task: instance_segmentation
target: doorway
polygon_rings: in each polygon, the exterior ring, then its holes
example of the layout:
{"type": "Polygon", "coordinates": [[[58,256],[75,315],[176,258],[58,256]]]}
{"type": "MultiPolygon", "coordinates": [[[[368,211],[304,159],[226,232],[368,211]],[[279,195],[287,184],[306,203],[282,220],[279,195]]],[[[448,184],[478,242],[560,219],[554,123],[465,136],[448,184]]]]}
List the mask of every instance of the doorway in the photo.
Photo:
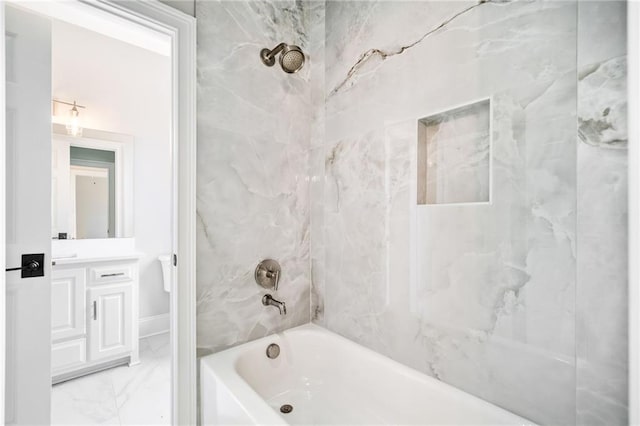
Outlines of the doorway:
{"type": "MultiPolygon", "coordinates": [[[[168,423],[195,418],[194,356],[183,356],[195,351],[186,344],[180,350],[177,341],[194,341],[189,320],[193,315],[193,239],[188,231],[195,217],[193,180],[195,143],[192,123],[194,90],[178,78],[178,71],[194,71],[193,57],[178,57],[194,43],[194,23],[161,5],[133,2],[125,8],[113,3],[50,2],[45,4],[18,3],[5,6],[6,100],[6,266],[22,265],[23,253],[43,253],[42,276],[27,278],[19,271],[6,272],[6,361],[4,418],[8,424],[50,423],[51,387],[69,386],[89,377],[116,377],[116,370],[129,372],[156,361],[144,359],[145,348],[153,353],[161,336],[169,349],[163,369],[168,387],[163,405],[170,408],[159,420],[143,415],[126,423],[168,423]],[[115,41],[148,51],[161,48],[168,52],[166,90],[169,95],[164,116],[151,118],[168,124],[165,132],[167,143],[145,154],[141,134],[112,126],[78,124],[79,111],[89,112],[88,106],[76,102],[73,86],[58,94],[50,82],[56,55],[51,43],[55,25],[73,25],[104,37],[113,32],[115,41]],[[147,234],[164,236],[169,243],[150,258],[139,248],[145,222],[164,214],[170,219],[147,234]],[[144,308],[143,292],[155,288],[155,297],[165,297],[166,312],[153,312],[141,318],[144,308]],[[63,136],[66,129],[68,153],[103,156],[97,159],[73,158],[53,149],[52,135],[63,136]],[[152,172],[137,176],[139,166],[154,162],[150,155],[164,151],[167,159],[152,172]],[[161,196],[146,202],[157,209],[146,213],[138,201],[150,192],[161,196]],[[119,152],[106,149],[99,144],[118,143],[129,147],[120,151],[120,168],[116,160],[119,152]],[[56,106],[72,103],[68,117],[59,118],[56,106]],[[154,185],[137,188],[151,174],[154,185]],[[62,176],[74,185],[62,185],[56,179],[62,176]],[[172,260],[164,269],[159,258],[172,260]],[[159,171],[166,171],[168,179],[161,179],[159,171]],[[146,161],[136,162],[136,151],[146,161]],[[153,279],[143,281],[144,275],[156,275],[153,279]],[[98,141],[97,146],[85,146],[92,140],[98,141]]],[[[81,55],[82,48],[65,42],[66,46],[89,67],[86,71],[73,66],[72,84],[99,73],[90,69],[109,49],[95,45],[96,56],[81,55]]],[[[104,117],[118,109],[108,104],[116,88],[111,84],[103,101],[91,100],[104,117]]],[[[133,70],[129,60],[111,60],[122,72],[125,83],[133,70]]],[[[84,114],[87,123],[96,123],[95,116],[84,114]]],[[[88,33],[77,38],[84,44],[91,38],[88,33]]],[[[68,418],[61,423],[76,423],[68,418]]],[[[75,419],[86,425],[87,419],[75,419]]]]}
{"type": "Polygon", "coordinates": [[[51,73],[53,108],[52,167],[52,217],[52,260],[52,373],[54,385],[52,391],[51,425],[108,423],[164,425],[170,423],[170,348],[169,341],[171,272],[165,273],[161,260],[172,254],[171,134],[170,117],[171,57],[168,37],[149,32],[145,41],[123,37],[114,38],[111,30],[97,30],[51,18],[51,73]],[[69,315],[78,304],[81,315],[69,315]],[[107,282],[102,275],[112,276],[107,282]]]}

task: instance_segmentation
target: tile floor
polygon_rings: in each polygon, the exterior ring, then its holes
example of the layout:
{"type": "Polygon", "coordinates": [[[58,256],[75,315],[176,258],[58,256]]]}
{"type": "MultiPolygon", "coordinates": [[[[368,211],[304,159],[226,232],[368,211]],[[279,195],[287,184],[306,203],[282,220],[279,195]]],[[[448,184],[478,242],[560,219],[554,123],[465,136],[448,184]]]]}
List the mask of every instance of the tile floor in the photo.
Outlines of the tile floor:
{"type": "Polygon", "coordinates": [[[96,424],[115,425],[167,425],[171,424],[170,383],[170,356],[169,333],[148,337],[140,340],[140,353],[141,363],[135,367],[121,366],[55,385],[52,389],[52,425],[92,425],[96,424]]]}

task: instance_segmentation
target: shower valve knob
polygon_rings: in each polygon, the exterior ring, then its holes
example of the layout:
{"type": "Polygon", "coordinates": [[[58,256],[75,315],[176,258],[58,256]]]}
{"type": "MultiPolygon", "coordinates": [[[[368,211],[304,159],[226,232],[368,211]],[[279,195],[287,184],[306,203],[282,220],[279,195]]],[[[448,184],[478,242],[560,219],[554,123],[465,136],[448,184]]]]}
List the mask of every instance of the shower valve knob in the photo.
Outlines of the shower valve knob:
{"type": "Polygon", "coordinates": [[[281,270],[280,266],[277,261],[270,259],[265,259],[259,263],[255,270],[254,277],[257,284],[266,289],[270,289],[277,290],[279,282],[281,270]]]}

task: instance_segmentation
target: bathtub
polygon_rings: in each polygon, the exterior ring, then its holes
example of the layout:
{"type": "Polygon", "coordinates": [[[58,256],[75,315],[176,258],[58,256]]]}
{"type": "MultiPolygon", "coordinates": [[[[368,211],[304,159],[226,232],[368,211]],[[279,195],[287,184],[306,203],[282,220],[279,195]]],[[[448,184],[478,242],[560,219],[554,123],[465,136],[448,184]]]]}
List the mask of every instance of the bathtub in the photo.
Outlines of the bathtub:
{"type": "Polygon", "coordinates": [[[529,421],[372,351],[313,324],[307,324],[202,358],[200,366],[201,410],[201,422],[208,425],[249,424],[333,424],[337,425],[406,424],[435,425],[533,425],[529,421]],[[279,345],[281,354],[275,359],[267,358],[266,347],[272,343],[279,345]],[[285,415],[279,410],[286,403],[294,409],[285,415]]]}

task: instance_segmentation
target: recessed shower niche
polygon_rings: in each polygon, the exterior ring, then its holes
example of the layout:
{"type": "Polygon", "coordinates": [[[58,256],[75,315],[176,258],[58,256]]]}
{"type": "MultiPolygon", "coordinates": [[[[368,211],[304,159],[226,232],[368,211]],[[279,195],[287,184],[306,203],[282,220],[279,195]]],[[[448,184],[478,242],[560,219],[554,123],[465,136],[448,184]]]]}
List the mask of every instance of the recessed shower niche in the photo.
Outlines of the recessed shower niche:
{"type": "Polygon", "coordinates": [[[491,109],[488,98],[418,119],[417,203],[423,205],[473,203],[489,203],[491,198],[491,109]]]}

